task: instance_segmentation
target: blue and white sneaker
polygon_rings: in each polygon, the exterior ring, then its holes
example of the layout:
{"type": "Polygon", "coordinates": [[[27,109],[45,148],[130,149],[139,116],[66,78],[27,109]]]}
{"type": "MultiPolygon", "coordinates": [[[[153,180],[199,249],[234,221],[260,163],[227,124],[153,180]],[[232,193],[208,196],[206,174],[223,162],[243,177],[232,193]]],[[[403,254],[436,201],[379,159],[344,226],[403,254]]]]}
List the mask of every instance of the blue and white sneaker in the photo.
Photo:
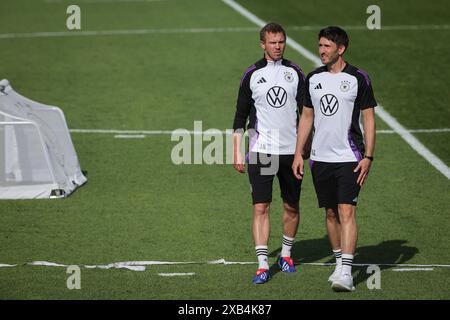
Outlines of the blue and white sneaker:
{"type": "Polygon", "coordinates": [[[270,274],[268,269],[263,269],[261,268],[257,270],[256,274],[253,278],[253,284],[263,284],[267,282],[270,278],[270,274]]]}
{"type": "Polygon", "coordinates": [[[279,257],[278,262],[278,266],[279,266],[281,271],[284,272],[289,273],[296,272],[296,269],[294,265],[293,260],[291,257],[279,257]]]}

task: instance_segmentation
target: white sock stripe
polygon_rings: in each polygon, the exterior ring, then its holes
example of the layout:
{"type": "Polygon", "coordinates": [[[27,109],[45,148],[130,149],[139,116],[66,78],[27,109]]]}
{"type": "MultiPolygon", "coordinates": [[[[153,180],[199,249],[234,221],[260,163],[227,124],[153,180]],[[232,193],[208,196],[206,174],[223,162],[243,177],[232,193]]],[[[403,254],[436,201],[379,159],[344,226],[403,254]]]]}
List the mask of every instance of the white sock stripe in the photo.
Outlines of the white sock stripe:
{"type": "Polygon", "coordinates": [[[334,256],[337,258],[341,258],[342,256],[342,255],[341,251],[335,251],[337,252],[333,251],[334,256]]]}
{"type": "Polygon", "coordinates": [[[341,249],[337,249],[339,250],[332,250],[335,258],[336,260],[336,265],[337,265],[341,266],[342,264],[342,253],[341,249]]]}
{"type": "Polygon", "coordinates": [[[255,249],[258,261],[259,269],[269,269],[268,260],[268,246],[266,245],[261,245],[259,246],[255,246],[255,249]]]}
{"type": "Polygon", "coordinates": [[[259,257],[260,256],[268,256],[268,253],[259,253],[257,251],[256,255],[259,257]]]}
{"type": "Polygon", "coordinates": [[[295,238],[292,238],[283,234],[281,256],[286,257],[290,257],[291,255],[291,251],[294,241],[295,238]]]}

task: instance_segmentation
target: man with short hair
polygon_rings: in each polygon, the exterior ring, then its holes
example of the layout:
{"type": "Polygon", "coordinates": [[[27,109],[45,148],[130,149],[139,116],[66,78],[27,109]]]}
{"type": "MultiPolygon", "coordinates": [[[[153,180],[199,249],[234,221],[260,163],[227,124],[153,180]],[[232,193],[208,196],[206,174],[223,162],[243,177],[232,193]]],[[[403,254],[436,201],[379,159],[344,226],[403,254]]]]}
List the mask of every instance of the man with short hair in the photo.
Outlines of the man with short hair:
{"type": "Polygon", "coordinates": [[[284,272],[292,272],[296,271],[291,255],[291,250],[298,227],[299,221],[299,204],[301,181],[296,179],[292,172],[292,166],[295,150],[299,113],[299,109],[302,105],[304,86],[304,75],[301,69],[295,64],[283,58],[286,41],[286,33],[280,25],[275,23],[269,23],[260,30],[260,44],[265,56],[247,69],[241,79],[233,127],[235,131],[233,138],[233,165],[238,172],[245,173],[244,159],[240,149],[242,138],[248,118],[249,146],[249,152],[247,156],[248,172],[253,203],[253,217],[252,230],[259,267],[253,279],[253,283],[260,284],[267,282],[270,278],[268,259],[268,245],[270,229],[269,210],[272,199],[272,185],[275,174],[278,177],[284,209],[283,216],[283,235],[281,255],[277,260],[280,269],[284,272]]]}
{"type": "Polygon", "coordinates": [[[326,226],[331,246],[336,259],[336,267],[329,279],[334,291],[354,291],[351,271],[358,234],[356,219],[356,207],[360,189],[366,180],[373,160],[375,145],[375,120],[374,109],[377,104],[374,97],[370,78],[365,72],[351,65],[344,60],[343,56],[348,47],[349,40],[345,31],[338,27],[330,26],[319,31],[319,51],[321,60],[324,65],[313,71],[307,76],[305,86],[305,96],[299,130],[295,157],[292,168],[297,178],[301,180],[303,176],[303,160],[301,154],[313,126],[315,130],[311,149],[310,166],[319,206],[325,208],[326,216],[326,226]],[[359,124],[360,114],[363,116],[364,135],[359,124]]]}

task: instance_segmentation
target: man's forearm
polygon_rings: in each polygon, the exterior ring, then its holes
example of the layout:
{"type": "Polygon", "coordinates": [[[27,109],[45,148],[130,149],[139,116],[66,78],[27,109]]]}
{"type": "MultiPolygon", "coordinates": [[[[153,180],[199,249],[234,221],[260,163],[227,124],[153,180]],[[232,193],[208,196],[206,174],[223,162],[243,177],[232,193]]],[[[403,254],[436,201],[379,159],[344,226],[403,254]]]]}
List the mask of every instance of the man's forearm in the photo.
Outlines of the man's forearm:
{"type": "Polygon", "coordinates": [[[233,135],[233,152],[236,153],[238,151],[240,151],[240,148],[242,140],[243,133],[239,132],[234,132],[233,135]]]}
{"type": "Polygon", "coordinates": [[[365,154],[369,156],[373,156],[374,155],[376,136],[376,132],[375,117],[373,108],[363,110],[363,120],[364,130],[365,150],[365,154]]]}

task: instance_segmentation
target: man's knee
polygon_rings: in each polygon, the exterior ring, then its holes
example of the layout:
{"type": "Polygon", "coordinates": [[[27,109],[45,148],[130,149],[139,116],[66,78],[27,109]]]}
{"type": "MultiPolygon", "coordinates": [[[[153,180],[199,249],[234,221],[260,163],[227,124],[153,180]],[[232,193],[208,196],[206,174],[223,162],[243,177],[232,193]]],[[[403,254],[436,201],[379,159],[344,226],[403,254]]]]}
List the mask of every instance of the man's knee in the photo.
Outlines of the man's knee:
{"type": "Polygon", "coordinates": [[[298,217],[299,213],[299,207],[298,203],[296,204],[283,203],[283,205],[285,213],[286,213],[293,218],[294,218],[298,217]]]}
{"type": "Polygon", "coordinates": [[[260,216],[267,215],[269,212],[269,208],[270,204],[268,203],[257,203],[255,204],[254,205],[254,214],[260,216]]]}
{"type": "Polygon", "coordinates": [[[332,222],[340,222],[339,215],[337,208],[327,208],[326,211],[326,217],[327,221],[332,222]]]}
{"type": "Polygon", "coordinates": [[[354,220],[355,218],[355,213],[356,211],[354,206],[352,205],[344,204],[340,204],[339,207],[339,218],[342,223],[350,222],[354,220]]]}

